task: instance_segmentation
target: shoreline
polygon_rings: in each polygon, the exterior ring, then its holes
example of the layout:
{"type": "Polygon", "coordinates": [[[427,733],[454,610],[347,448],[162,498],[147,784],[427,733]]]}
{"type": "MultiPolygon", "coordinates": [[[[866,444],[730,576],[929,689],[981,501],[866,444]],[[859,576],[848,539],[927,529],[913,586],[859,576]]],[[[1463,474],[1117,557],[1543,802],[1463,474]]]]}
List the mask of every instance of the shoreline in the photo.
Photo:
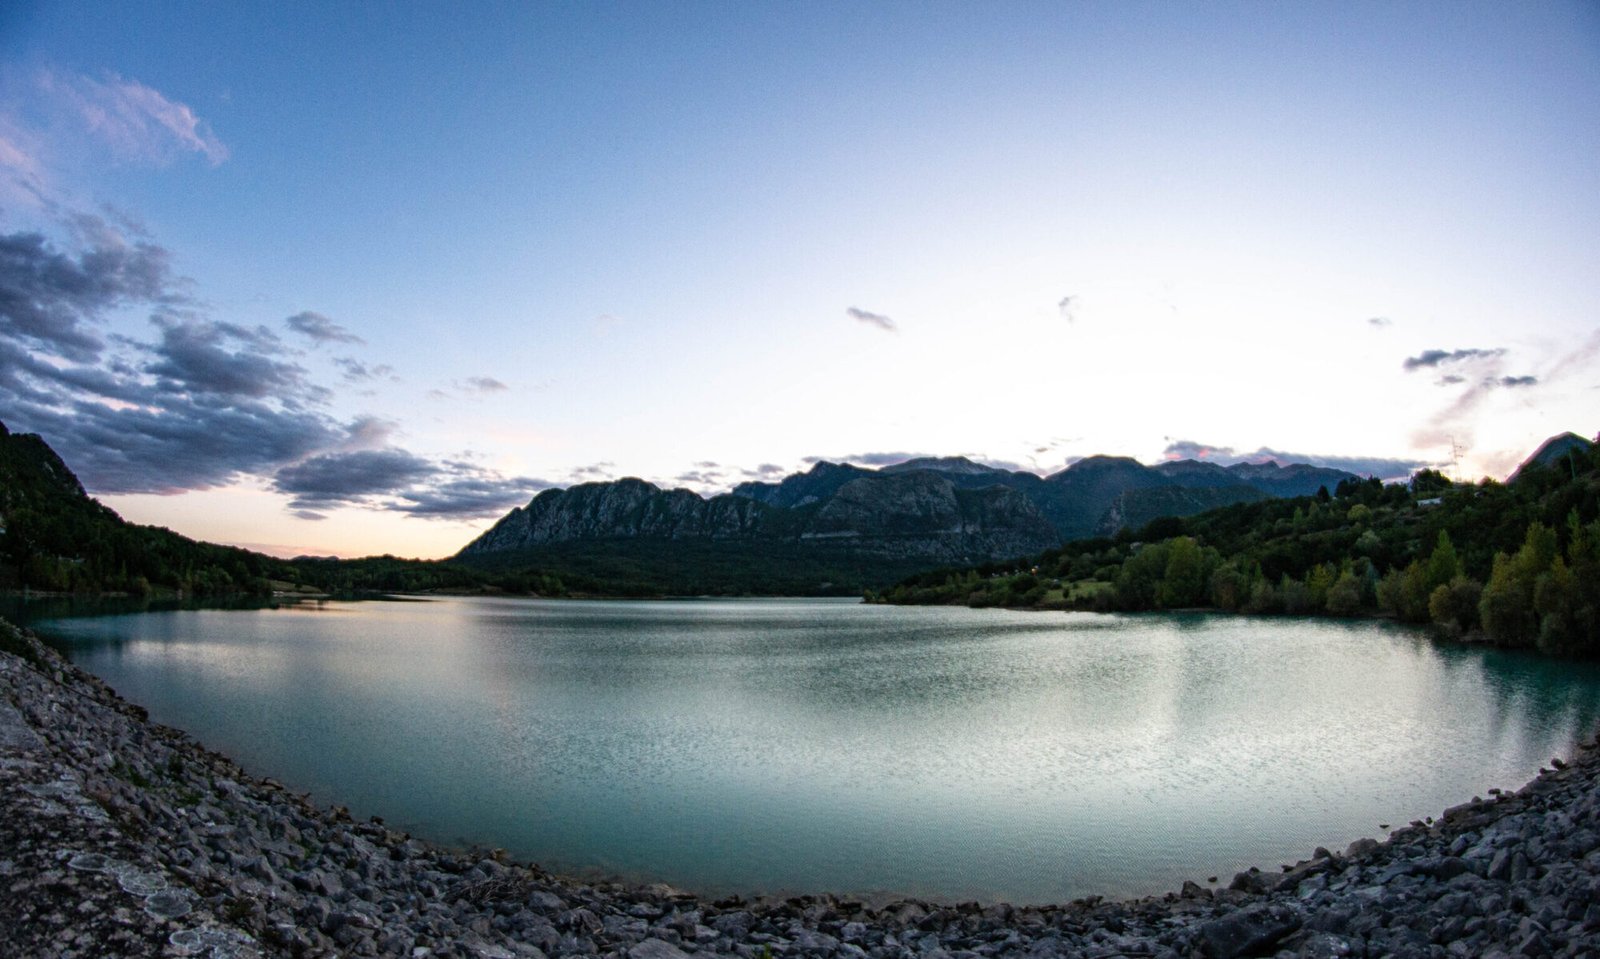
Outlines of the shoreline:
{"type": "Polygon", "coordinates": [[[1588,742],[1518,791],[1475,800],[1337,854],[1321,849],[1286,872],[1246,870],[1216,892],[1191,882],[1163,896],[1117,902],[1096,897],[1050,906],[943,904],[910,899],[871,904],[826,894],[781,899],[705,898],[664,887],[559,877],[494,851],[461,850],[415,839],[375,821],[356,822],[340,807],[321,809],[272,780],[256,778],[181,732],[149,722],[145,712],[32,637],[0,622],[0,775],[0,954],[24,956],[446,956],[543,959],[573,955],[674,959],[697,955],[975,959],[992,955],[1095,956],[1587,955],[1600,949],[1600,750],[1588,742]]]}

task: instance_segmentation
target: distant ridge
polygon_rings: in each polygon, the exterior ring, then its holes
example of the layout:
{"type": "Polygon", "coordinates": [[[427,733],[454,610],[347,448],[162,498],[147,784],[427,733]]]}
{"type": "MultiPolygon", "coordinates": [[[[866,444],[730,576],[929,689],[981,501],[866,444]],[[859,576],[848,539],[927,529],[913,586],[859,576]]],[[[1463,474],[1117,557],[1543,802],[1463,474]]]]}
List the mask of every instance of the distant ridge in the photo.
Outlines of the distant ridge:
{"type": "Polygon", "coordinates": [[[1047,477],[981,464],[960,456],[915,458],[876,470],[825,461],[775,482],[746,482],[726,494],[706,498],[685,489],[665,490],[635,477],[541,492],[525,506],[513,510],[459,552],[461,560],[480,560],[512,554],[533,555],[559,547],[566,554],[588,542],[614,550],[627,542],[769,545],[939,563],[1004,559],[1090,536],[1109,535],[1160,516],[1184,516],[1226,505],[1274,497],[1309,495],[1357,476],[1344,471],[1302,464],[1215,464],[1187,459],[1148,466],[1128,457],[1090,456],[1047,477]]]}

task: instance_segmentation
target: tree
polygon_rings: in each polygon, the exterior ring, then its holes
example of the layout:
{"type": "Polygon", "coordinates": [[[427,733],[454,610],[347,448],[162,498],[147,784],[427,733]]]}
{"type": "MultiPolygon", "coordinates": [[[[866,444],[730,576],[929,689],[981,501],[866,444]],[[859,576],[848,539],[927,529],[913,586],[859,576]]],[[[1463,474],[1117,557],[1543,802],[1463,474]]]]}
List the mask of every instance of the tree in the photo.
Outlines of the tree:
{"type": "Polygon", "coordinates": [[[1196,541],[1189,536],[1181,536],[1167,542],[1167,560],[1158,592],[1158,604],[1165,608],[1182,608],[1203,604],[1208,575],[1203,553],[1196,541]]]}
{"type": "Polygon", "coordinates": [[[1478,610],[1483,589],[1482,585],[1467,577],[1458,575],[1449,584],[1438,586],[1430,596],[1429,611],[1431,620],[1449,635],[1459,637],[1475,629],[1478,623],[1478,610]]]}
{"type": "Polygon", "coordinates": [[[1325,602],[1327,612],[1336,616],[1353,616],[1359,613],[1362,607],[1362,595],[1361,582],[1351,569],[1346,568],[1328,590],[1325,602]]]}

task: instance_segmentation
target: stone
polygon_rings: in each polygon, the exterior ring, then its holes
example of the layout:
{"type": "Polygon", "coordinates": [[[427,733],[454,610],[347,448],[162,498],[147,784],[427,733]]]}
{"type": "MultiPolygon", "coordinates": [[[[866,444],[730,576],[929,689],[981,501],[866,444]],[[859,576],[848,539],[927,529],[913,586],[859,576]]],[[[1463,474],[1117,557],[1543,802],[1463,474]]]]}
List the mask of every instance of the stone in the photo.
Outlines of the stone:
{"type": "Polygon", "coordinates": [[[1262,905],[1248,908],[1205,924],[1201,930],[1201,938],[1211,959],[1232,959],[1256,954],[1280,941],[1301,927],[1302,919],[1296,911],[1286,906],[1276,905],[1262,905]]]}
{"type": "Polygon", "coordinates": [[[638,943],[627,950],[628,959],[689,959],[689,955],[677,947],[661,939],[651,938],[638,943]]]}

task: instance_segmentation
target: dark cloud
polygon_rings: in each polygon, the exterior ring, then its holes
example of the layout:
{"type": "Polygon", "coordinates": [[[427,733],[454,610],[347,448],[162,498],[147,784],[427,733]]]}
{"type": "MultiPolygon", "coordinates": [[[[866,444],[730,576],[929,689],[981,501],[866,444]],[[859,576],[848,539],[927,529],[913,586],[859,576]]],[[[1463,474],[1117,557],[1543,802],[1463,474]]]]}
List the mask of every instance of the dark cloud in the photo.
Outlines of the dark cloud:
{"type": "Polygon", "coordinates": [[[291,330],[307,337],[319,345],[334,342],[354,344],[366,344],[364,340],[322,314],[310,311],[305,311],[286,318],[285,323],[291,330]]]}
{"type": "Polygon", "coordinates": [[[294,510],[290,513],[295,517],[303,520],[314,521],[320,521],[326,519],[326,515],[309,510],[294,510]]]}
{"type": "Polygon", "coordinates": [[[1435,385],[1442,386],[1448,386],[1457,385],[1466,382],[1467,377],[1457,374],[1449,374],[1440,377],[1435,381],[1435,385]]]}
{"type": "MultiPolygon", "coordinates": [[[[187,294],[185,281],[171,274],[169,253],[125,223],[119,230],[96,217],[68,216],[61,224],[72,250],[33,232],[0,235],[0,410],[11,429],[41,433],[95,493],[173,493],[224,486],[244,476],[269,477],[274,488],[290,496],[292,514],[309,520],[343,504],[388,509],[419,516],[486,516],[542,485],[527,478],[510,478],[463,463],[435,462],[389,444],[396,424],[367,415],[343,424],[324,411],[331,394],[291,358],[295,355],[272,330],[218,321],[187,294]],[[141,310],[149,319],[155,340],[99,332],[115,310],[141,310]]],[[[287,321],[290,328],[321,342],[359,342],[319,314],[301,313],[287,321]]],[[[334,360],[349,380],[391,375],[392,370],[347,357],[334,360]]]]}
{"type": "Polygon", "coordinates": [[[323,509],[336,506],[364,504],[373,496],[400,492],[437,475],[441,469],[438,465],[399,448],[380,449],[318,455],[276,471],[273,488],[292,497],[291,506],[300,509],[323,509]]]}
{"type": "Polygon", "coordinates": [[[554,487],[550,482],[524,477],[504,478],[490,471],[479,471],[466,475],[460,475],[400,493],[400,502],[392,508],[421,518],[458,519],[499,517],[514,507],[522,505],[536,492],[554,487]]]}
{"type": "Polygon", "coordinates": [[[1504,376],[1500,378],[1498,382],[1500,386],[1507,388],[1512,388],[1527,387],[1537,385],[1539,381],[1536,376],[1528,375],[1520,376],[1504,376]]]}
{"type": "Polygon", "coordinates": [[[276,358],[282,344],[265,328],[253,330],[209,320],[161,320],[156,320],[162,338],[151,350],[156,360],[145,367],[165,391],[252,398],[279,397],[293,403],[325,401],[329,391],[308,381],[304,367],[276,358]]]}
{"type": "Polygon", "coordinates": [[[1403,361],[1403,369],[1410,371],[1423,368],[1436,368],[1442,365],[1458,363],[1471,360],[1492,359],[1503,356],[1507,351],[1502,348],[1494,349],[1460,349],[1452,351],[1434,349],[1425,351],[1417,356],[1409,357],[1403,361]]]}
{"type": "Polygon", "coordinates": [[[1298,453],[1279,450],[1263,446],[1252,452],[1242,452],[1228,446],[1221,446],[1180,439],[1171,439],[1163,452],[1163,460],[1194,459],[1226,466],[1244,462],[1257,463],[1272,461],[1282,465],[1298,463],[1343,470],[1362,476],[1376,476],[1385,480],[1405,478],[1422,467],[1434,465],[1426,461],[1410,459],[1298,453]]]}
{"type": "Polygon", "coordinates": [[[317,515],[326,510],[350,506],[392,510],[423,518],[460,519],[500,515],[527,500],[533,492],[551,487],[550,483],[526,477],[507,477],[472,464],[454,461],[436,462],[399,448],[388,448],[319,455],[278,471],[272,484],[276,490],[292,497],[291,508],[317,515]]]}
{"type": "Polygon", "coordinates": [[[125,306],[166,307],[184,300],[170,271],[168,251],[147,240],[129,241],[96,217],[77,215],[70,219],[69,229],[83,241],[84,248],[75,255],[59,251],[40,233],[17,233],[0,236],[0,336],[79,364],[95,361],[106,345],[93,327],[102,322],[106,312],[125,306]]]}
{"type": "Polygon", "coordinates": [[[889,316],[865,310],[853,306],[846,309],[847,316],[858,321],[875,326],[888,332],[897,332],[897,327],[895,323],[889,316]]]}

